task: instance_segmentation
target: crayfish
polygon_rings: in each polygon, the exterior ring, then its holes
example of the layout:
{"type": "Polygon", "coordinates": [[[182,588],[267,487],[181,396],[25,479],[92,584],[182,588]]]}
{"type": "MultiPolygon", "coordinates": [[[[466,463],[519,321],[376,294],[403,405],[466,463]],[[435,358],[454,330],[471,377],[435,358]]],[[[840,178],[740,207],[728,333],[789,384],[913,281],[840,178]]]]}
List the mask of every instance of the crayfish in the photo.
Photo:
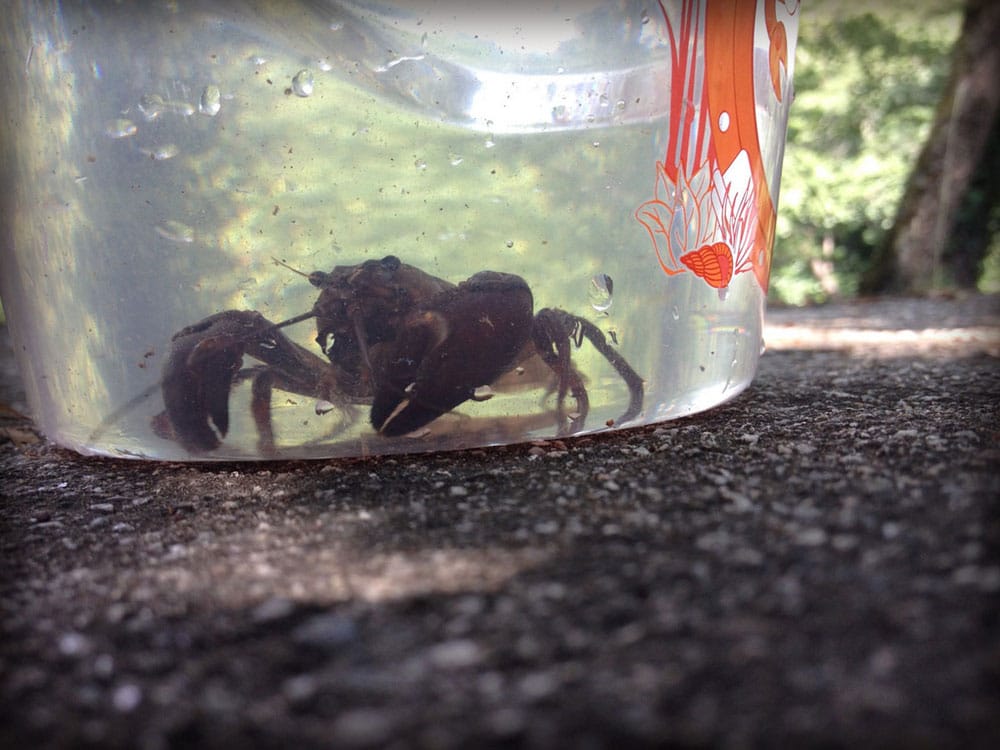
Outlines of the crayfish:
{"type": "Polygon", "coordinates": [[[262,455],[275,455],[276,447],[270,401],[274,389],[317,399],[349,413],[357,405],[370,405],[370,422],[377,434],[390,438],[412,434],[467,401],[489,398],[491,383],[537,357],[550,369],[556,398],[557,436],[581,431],[590,407],[584,379],[571,361],[571,350],[588,340],[609,362],[629,388],[629,404],[617,423],[627,422],[640,414],[644,393],[643,380],[591,322],[556,307],[534,311],[532,290],[519,275],[484,270],[456,285],[391,256],[304,275],[321,292],[310,312],[273,324],[256,311],[230,310],[215,314],[174,334],[164,367],[161,387],[165,410],[153,418],[153,429],[160,437],[175,440],[194,455],[216,450],[229,429],[229,392],[240,381],[251,380],[251,407],[262,455]],[[326,360],[282,334],[281,328],[311,318],[316,318],[316,341],[326,360]],[[258,363],[243,365],[247,355],[258,363]],[[567,410],[567,395],[575,405],[567,410]]]}

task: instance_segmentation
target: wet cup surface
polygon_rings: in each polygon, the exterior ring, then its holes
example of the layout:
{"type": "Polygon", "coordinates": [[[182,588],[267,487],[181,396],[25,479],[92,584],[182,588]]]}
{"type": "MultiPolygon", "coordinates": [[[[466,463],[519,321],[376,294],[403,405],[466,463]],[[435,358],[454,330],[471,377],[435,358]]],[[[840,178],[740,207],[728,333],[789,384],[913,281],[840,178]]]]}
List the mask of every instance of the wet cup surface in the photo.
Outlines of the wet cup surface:
{"type": "Polygon", "coordinates": [[[799,3],[786,0],[679,0],[652,5],[641,3],[510,3],[488,10],[446,2],[129,3],[62,3],[55,11],[26,0],[12,4],[0,47],[7,127],[0,157],[9,184],[3,202],[0,290],[36,421],[52,440],[84,453],[173,461],[350,456],[482,446],[619,428],[680,417],[724,402],[747,388],[757,367],[793,67],[799,3]]]}

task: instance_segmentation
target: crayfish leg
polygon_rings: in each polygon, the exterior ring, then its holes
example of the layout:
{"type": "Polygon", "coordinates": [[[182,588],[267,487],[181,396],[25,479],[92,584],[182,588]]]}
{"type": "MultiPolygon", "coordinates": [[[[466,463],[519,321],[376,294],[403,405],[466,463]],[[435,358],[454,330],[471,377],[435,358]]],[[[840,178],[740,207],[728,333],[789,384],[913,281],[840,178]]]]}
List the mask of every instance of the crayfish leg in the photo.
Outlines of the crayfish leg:
{"type": "Polygon", "coordinates": [[[557,377],[557,414],[559,419],[558,436],[564,436],[583,429],[589,410],[589,397],[581,376],[572,363],[571,357],[572,343],[570,336],[573,326],[567,331],[567,322],[574,317],[564,311],[552,308],[546,308],[539,311],[535,317],[532,332],[532,339],[537,353],[557,377]],[[576,409],[568,414],[565,410],[565,402],[567,393],[571,394],[576,404],[576,409]]]}

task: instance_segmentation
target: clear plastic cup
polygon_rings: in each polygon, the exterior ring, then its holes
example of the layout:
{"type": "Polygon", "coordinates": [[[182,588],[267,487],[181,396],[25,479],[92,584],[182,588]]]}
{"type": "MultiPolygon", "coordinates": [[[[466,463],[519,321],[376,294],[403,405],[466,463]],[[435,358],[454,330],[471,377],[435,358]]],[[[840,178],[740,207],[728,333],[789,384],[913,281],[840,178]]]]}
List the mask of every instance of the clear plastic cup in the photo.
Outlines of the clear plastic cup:
{"type": "Polygon", "coordinates": [[[5,119],[0,160],[8,183],[3,200],[0,290],[35,419],[50,439],[84,453],[153,459],[196,460],[347,456],[482,446],[615,429],[685,416],[733,398],[751,383],[762,347],[762,323],[791,83],[799,4],[794,0],[463,4],[448,2],[144,2],[47,4],[14,0],[0,35],[5,119]]]}

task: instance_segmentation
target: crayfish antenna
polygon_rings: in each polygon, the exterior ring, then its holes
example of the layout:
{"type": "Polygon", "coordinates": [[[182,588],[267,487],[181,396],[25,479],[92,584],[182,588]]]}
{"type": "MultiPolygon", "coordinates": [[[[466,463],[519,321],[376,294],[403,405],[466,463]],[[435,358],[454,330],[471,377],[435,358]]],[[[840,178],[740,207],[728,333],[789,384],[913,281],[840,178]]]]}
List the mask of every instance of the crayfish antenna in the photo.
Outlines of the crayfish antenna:
{"type": "Polygon", "coordinates": [[[308,279],[313,286],[318,288],[322,288],[330,282],[331,275],[321,271],[315,271],[308,273],[304,272],[273,256],[272,260],[275,264],[293,272],[308,279]]]}
{"type": "Polygon", "coordinates": [[[275,330],[292,325],[299,322],[315,317],[316,315],[315,311],[310,311],[271,325],[267,330],[275,330]]]}
{"type": "Polygon", "coordinates": [[[277,258],[272,256],[272,261],[277,265],[285,268],[291,271],[296,274],[304,277],[309,278],[310,274],[300,270],[290,265],[286,262],[277,258]]]}
{"type": "Polygon", "coordinates": [[[161,387],[163,382],[161,378],[125,403],[115,409],[101,420],[88,436],[86,442],[91,445],[99,439],[115,424],[129,412],[154,395],[161,387]]]}

